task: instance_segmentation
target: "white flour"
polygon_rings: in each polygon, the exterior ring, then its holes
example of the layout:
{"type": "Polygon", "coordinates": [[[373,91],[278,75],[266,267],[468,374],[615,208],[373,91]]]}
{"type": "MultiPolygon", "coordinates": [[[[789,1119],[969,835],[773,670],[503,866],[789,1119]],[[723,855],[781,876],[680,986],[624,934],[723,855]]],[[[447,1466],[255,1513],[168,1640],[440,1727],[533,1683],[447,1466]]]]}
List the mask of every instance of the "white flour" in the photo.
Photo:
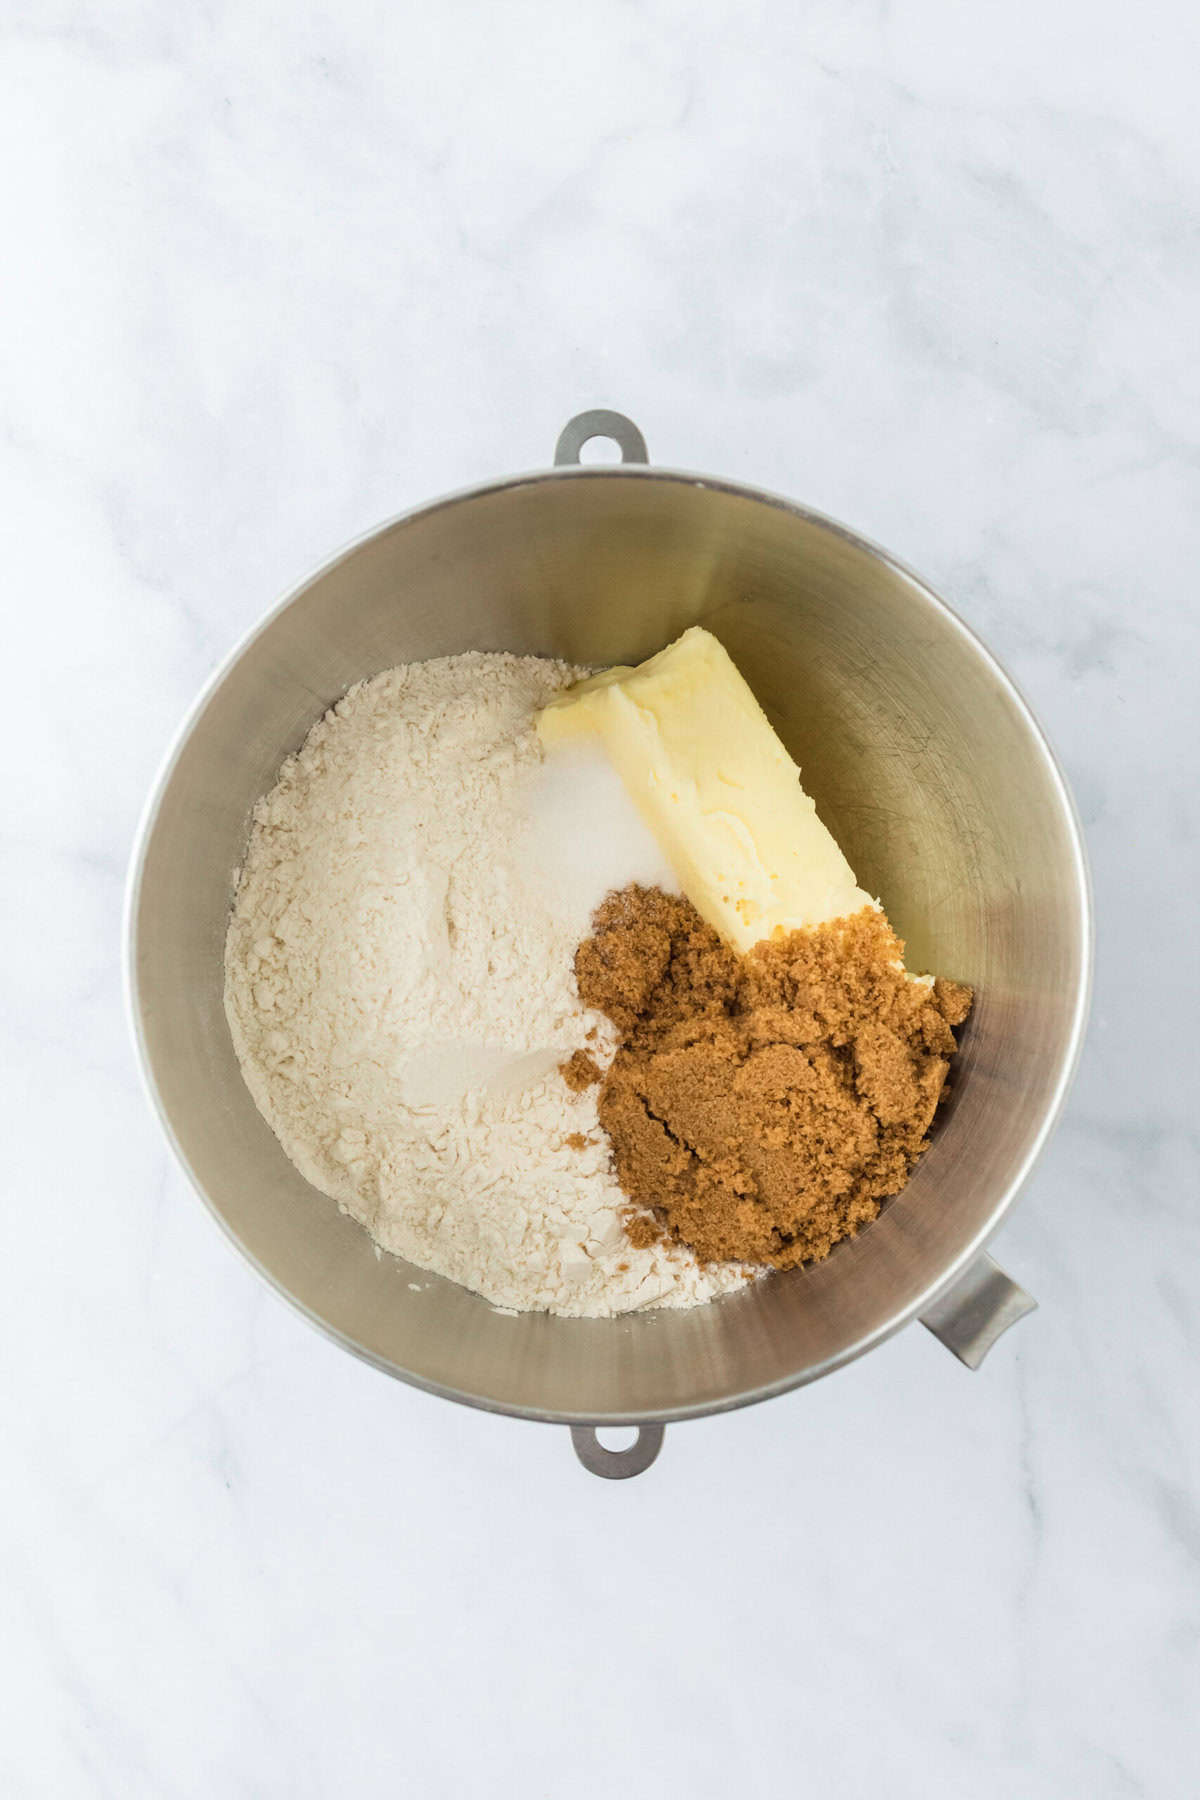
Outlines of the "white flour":
{"type": "Polygon", "coordinates": [[[542,659],[473,654],[394,669],[354,688],[316,727],[257,809],[227,936],[225,1004],[241,1067],[256,1102],[300,1172],[365,1225],[382,1248],[471,1287],[498,1306],[600,1316],[652,1305],[691,1305],[739,1283],[737,1272],[703,1273],[687,1252],[631,1249],[620,1221],[621,1195],[597,1118],[595,1091],[571,1095],[556,1066],[604,1021],[580,1008],[572,972],[573,952],[602,893],[629,880],[665,881],[657,851],[603,766],[546,767],[531,720],[548,697],[580,672],[542,659]],[[574,1133],[587,1138],[583,1151],[566,1143],[574,1133]]]}

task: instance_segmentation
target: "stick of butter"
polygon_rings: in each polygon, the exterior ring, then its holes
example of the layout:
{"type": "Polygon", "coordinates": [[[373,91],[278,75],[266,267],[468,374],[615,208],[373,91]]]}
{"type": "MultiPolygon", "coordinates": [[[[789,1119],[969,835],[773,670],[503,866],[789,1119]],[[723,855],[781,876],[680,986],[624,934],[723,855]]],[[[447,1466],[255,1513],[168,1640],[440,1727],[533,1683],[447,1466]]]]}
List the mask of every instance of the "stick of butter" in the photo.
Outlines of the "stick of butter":
{"type": "Polygon", "coordinates": [[[720,643],[708,631],[694,626],[668,647],[636,668],[616,667],[574,685],[550,702],[539,716],[538,731],[546,748],[593,735],[599,740],[675,872],[686,897],[731,946],[742,953],[776,932],[814,926],[876,904],[856,884],[854,873],[802,787],[799,773],[747,684],[720,643]]]}

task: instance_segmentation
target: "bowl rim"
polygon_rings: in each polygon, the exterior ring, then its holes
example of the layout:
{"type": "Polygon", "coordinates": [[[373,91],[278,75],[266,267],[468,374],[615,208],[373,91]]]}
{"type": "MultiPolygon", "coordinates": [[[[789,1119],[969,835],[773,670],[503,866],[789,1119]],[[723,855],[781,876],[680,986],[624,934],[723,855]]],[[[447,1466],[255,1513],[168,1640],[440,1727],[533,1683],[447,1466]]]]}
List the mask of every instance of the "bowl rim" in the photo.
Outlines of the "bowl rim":
{"type": "MultiPolygon", "coordinates": [[[[177,1164],[232,1248],[292,1310],[327,1338],[372,1367],[418,1390],[480,1410],[548,1424],[602,1426],[668,1424],[741,1409],[805,1386],[860,1358],[912,1323],[956,1285],[1002,1225],[1060,1120],[1079,1066],[1090,1010],[1095,964],[1095,922],[1093,886],[1081,819],[1062,765],[1028,700],[1007,668],[961,615],[902,559],[837,519],[757,485],[660,465],[589,463],[535,469],[465,486],[400,511],[345,542],[301,580],[289,586],[241,636],[209,675],[167,745],[152,781],[133,838],[122,910],[122,985],[124,1006],[143,1088],[177,1164]],[[669,1408],[604,1413],[523,1407],[426,1378],[373,1352],[305,1304],[244,1244],[206,1190],[180,1144],[158,1087],[142,1021],[143,1009],[137,971],[137,925],[147,852],[170,779],[199,719],[233,668],[274,621],[309,589],[371,541],[418,518],[477,499],[545,482],[666,481],[722,493],[786,512],[878,560],[932,603],[967,646],[987,663],[1023,719],[1057,795],[1068,831],[1081,934],[1079,968],[1068,1039],[1057,1076],[1025,1156],[986,1224],[921,1294],[876,1328],[821,1363],[736,1394],[669,1408]]],[[[717,1307],[737,1294],[706,1302],[717,1307]]]]}

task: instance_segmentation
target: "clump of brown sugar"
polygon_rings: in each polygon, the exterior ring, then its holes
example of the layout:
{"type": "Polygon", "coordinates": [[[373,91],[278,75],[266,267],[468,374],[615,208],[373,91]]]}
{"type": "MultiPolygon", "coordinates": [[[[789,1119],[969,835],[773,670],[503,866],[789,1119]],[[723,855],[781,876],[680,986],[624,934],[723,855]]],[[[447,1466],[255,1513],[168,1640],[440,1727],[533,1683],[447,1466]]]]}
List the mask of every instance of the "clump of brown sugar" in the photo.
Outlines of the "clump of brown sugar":
{"type": "Polygon", "coordinates": [[[972,990],[954,982],[915,983],[902,972],[903,945],[877,910],[766,941],[743,958],[728,947],[685,898],[632,886],[608,898],[594,916],[594,935],[579,946],[574,964],[581,999],[612,1018],[623,1040],[602,1081],[598,1114],[610,1139],[618,1179],[631,1204],[628,1230],[636,1246],[669,1237],[690,1246],[702,1262],[733,1260],[787,1267],[824,1257],[836,1242],[876,1216],[884,1199],[900,1190],[924,1147],[956,1044],[952,1029],[970,1012],[972,990]]]}
{"type": "Polygon", "coordinates": [[[602,1079],[602,1071],[594,1058],[585,1049],[577,1049],[569,1058],[560,1065],[560,1072],[569,1089],[573,1092],[582,1092],[602,1079]]]}

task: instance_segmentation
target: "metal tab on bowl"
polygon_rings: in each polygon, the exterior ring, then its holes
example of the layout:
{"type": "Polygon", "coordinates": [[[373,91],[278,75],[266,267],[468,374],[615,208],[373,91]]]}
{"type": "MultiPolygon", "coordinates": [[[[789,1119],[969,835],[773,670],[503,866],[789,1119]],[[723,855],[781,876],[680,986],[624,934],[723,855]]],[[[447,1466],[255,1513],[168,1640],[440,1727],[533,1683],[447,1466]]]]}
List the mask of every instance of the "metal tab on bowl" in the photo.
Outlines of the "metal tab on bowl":
{"type": "Polygon", "coordinates": [[[647,442],[637,425],[625,415],[608,409],[593,409],[573,416],[563,429],[556,444],[554,462],[556,466],[577,465],[581,462],[581,452],[586,444],[596,438],[606,438],[617,444],[621,454],[621,462],[646,464],[649,460],[647,442]]]}
{"type": "Polygon", "coordinates": [[[972,1371],[978,1369],[987,1353],[1005,1331],[1035,1309],[1038,1303],[1006,1274],[988,1255],[979,1256],[949,1292],[921,1315],[921,1322],[972,1371]]]}
{"type": "Polygon", "coordinates": [[[624,1479],[643,1473],[656,1459],[663,1444],[664,1426],[656,1424],[639,1426],[634,1444],[623,1449],[611,1450],[601,1444],[594,1426],[574,1425],[570,1427],[572,1443],[579,1460],[590,1473],[608,1479],[624,1479]]]}

